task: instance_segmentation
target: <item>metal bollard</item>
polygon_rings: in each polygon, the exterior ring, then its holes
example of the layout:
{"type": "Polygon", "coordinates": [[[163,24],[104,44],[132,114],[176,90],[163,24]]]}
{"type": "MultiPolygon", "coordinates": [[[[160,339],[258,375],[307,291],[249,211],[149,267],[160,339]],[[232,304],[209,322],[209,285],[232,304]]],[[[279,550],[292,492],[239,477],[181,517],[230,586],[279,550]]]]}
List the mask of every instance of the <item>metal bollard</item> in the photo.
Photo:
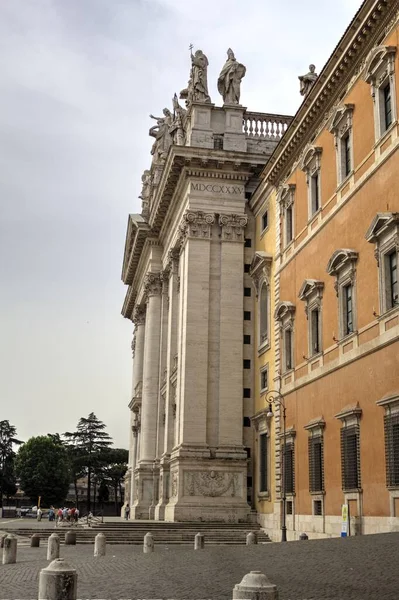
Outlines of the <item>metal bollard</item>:
{"type": "Polygon", "coordinates": [[[147,533],[144,537],[144,541],[143,550],[144,553],[149,553],[154,551],[154,539],[151,533],[147,533]]]}
{"type": "Polygon", "coordinates": [[[76,545],[76,532],[70,530],[66,532],[65,537],[65,545],[76,545]]]}
{"type": "Polygon", "coordinates": [[[12,564],[16,563],[17,553],[17,537],[13,535],[7,535],[4,541],[3,552],[3,557],[2,561],[3,565],[6,564],[12,564]]]}
{"type": "Polygon", "coordinates": [[[256,545],[257,543],[257,537],[255,533],[253,532],[251,532],[247,534],[246,539],[246,545],[256,545]]]}
{"type": "Polygon", "coordinates": [[[39,547],[40,545],[40,534],[36,533],[32,535],[30,539],[30,547],[39,547]]]}
{"type": "Polygon", "coordinates": [[[278,600],[278,596],[277,585],[271,584],[267,577],[259,571],[252,571],[243,577],[242,581],[233,588],[233,600],[278,600]]]}
{"type": "Polygon", "coordinates": [[[94,556],[96,557],[101,556],[105,556],[106,552],[106,537],[104,533],[100,533],[95,537],[94,552],[94,556]]]}
{"type": "Polygon", "coordinates": [[[47,561],[48,560],[54,561],[54,560],[59,558],[60,550],[60,539],[58,535],[54,533],[53,535],[52,533],[48,539],[47,557],[47,561]]]}
{"type": "Polygon", "coordinates": [[[204,534],[198,533],[195,535],[194,542],[194,550],[204,549],[205,541],[205,539],[204,534]]]}
{"type": "Polygon", "coordinates": [[[38,600],[77,600],[77,574],[76,570],[69,566],[64,559],[57,558],[53,561],[45,568],[40,571],[39,580],[38,600]]]}
{"type": "Polygon", "coordinates": [[[300,533],[299,540],[307,540],[309,539],[307,534],[305,532],[301,534],[300,533]]]}

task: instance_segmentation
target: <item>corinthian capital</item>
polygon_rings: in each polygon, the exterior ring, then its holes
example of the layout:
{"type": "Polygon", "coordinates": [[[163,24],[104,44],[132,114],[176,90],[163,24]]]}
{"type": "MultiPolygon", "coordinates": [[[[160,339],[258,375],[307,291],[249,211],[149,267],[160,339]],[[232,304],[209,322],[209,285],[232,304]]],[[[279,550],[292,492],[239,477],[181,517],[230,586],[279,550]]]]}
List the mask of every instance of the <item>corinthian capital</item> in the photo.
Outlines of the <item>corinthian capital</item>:
{"type": "Polygon", "coordinates": [[[215,220],[215,215],[212,213],[205,213],[201,211],[188,211],[183,215],[183,220],[180,226],[180,232],[183,244],[185,239],[189,237],[199,239],[210,239],[211,235],[211,227],[215,220]]]}
{"type": "Polygon", "coordinates": [[[243,242],[244,240],[244,230],[247,223],[248,219],[246,215],[233,214],[220,214],[219,217],[219,225],[221,226],[222,234],[222,241],[243,242]]]}
{"type": "Polygon", "coordinates": [[[133,313],[133,323],[134,323],[136,327],[145,323],[145,319],[146,311],[145,307],[141,306],[136,306],[133,313]]]}
{"type": "Polygon", "coordinates": [[[145,275],[144,282],[144,290],[147,297],[156,295],[161,294],[162,288],[162,283],[160,273],[152,273],[150,272],[145,275]]]}

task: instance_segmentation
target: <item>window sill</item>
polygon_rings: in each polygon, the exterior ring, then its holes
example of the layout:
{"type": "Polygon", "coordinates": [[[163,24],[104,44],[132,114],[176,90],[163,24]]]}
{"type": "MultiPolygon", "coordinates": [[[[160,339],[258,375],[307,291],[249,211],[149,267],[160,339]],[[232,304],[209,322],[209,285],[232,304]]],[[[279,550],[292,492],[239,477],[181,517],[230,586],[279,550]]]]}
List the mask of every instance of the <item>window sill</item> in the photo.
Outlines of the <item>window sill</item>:
{"type": "Polygon", "coordinates": [[[281,375],[285,377],[288,375],[293,374],[295,372],[295,368],[293,366],[292,368],[282,371],[281,375]]]}
{"type": "Polygon", "coordinates": [[[309,363],[320,358],[322,355],[323,357],[323,350],[320,351],[312,355],[307,358],[307,362],[309,363]]]}
{"type": "Polygon", "coordinates": [[[312,497],[320,497],[321,500],[324,495],[325,497],[326,492],[325,491],[313,491],[309,492],[312,497]]]}
{"type": "Polygon", "coordinates": [[[356,488],[352,489],[343,489],[343,493],[346,495],[348,495],[353,494],[353,495],[357,494],[361,494],[363,490],[361,489],[363,488],[356,488]]]}
{"type": "Polygon", "coordinates": [[[267,233],[269,229],[269,224],[266,228],[261,231],[260,236],[260,240],[262,240],[262,239],[266,233],[267,233]]]}
{"type": "Polygon", "coordinates": [[[310,215],[308,221],[308,226],[310,226],[317,218],[321,213],[322,211],[322,206],[320,206],[319,209],[310,215]]]}
{"type": "Polygon", "coordinates": [[[384,143],[389,136],[398,124],[398,120],[396,118],[391,124],[385,131],[381,133],[379,138],[375,140],[374,148],[376,148],[384,143]]]}
{"type": "Polygon", "coordinates": [[[379,321],[385,320],[385,319],[390,317],[396,313],[397,312],[399,312],[399,303],[398,305],[391,308],[387,310],[383,313],[378,316],[377,319],[379,321]]]}
{"type": "Polygon", "coordinates": [[[295,239],[294,237],[292,240],[285,245],[283,247],[283,252],[284,252],[291,248],[291,246],[293,246],[295,239]]]}
{"type": "Polygon", "coordinates": [[[258,492],[257,495],[257,499],[260,501],[265,501],[270,500],[270,492],[268,491],[264,492],[258,492]]]}
{"type": "Polygon", "coordinates": [[[264,395],[268,395],[266,394],[270,391],[269,390],[268,388],[264,388],[260,390],[260,394],[261,396],[264,395]]]}
{"type": "Polygon", "coordinates": [[[270,349],[270,342],[267,338],[262,344],[258,346],[258,356],[260,356],[268,350],[270,349]]]}
{"type": "Polygon", "coordinates": [[[341,180],[336,189],[336,192],[340,192],[342,188],[346,186],[349,182],[351,177],[353,176],[355,171],[353,169],[341,180]]]}
{"type": "Polygon", "coordinates": [[[356,330],[352,332],[348,334],[347,334],[339,339],[338,339],[336,343],[340,345],[348,342],[357,337],[358,333],[358,331],[356,330]]]}

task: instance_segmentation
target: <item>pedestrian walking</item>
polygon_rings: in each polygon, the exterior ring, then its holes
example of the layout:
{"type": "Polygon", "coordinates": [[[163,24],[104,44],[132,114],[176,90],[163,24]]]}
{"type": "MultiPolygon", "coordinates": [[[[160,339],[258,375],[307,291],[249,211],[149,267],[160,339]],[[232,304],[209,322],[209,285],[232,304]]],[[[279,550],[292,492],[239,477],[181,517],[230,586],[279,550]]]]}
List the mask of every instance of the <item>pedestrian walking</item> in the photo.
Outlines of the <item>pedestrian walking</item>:
{"type": "Polygon", "coordinates": [[[130,508],[129,503],[127,503],[125,509],[125,520],[128,520],[130,515],[130,508]]]}
{"type": "Polygon", "coordinates": [[[37,521],[41,521],[42,517],[42,509],[41,511],[40,506],[37,510],[37,521]]]}
{"type": "Polygon", "coordinates": [[[80,513],[78,508],[76,508],[74,514],[75,522],[78,522],[79,517],[80,513]]]}

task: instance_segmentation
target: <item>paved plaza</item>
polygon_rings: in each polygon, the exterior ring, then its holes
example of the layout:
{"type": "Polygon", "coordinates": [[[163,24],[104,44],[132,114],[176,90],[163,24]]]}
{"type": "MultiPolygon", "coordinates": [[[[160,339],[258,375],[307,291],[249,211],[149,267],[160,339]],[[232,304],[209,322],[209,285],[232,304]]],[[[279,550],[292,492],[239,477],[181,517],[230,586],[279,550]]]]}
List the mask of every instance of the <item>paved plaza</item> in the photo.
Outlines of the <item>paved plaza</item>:
{"type": "MultiPolygon", "coordinates": [[[[233,588],[249,570],[262,570],[278,587],[281,600],[397,600],[399,585],[399,533],[343,539],[338,539],[290,542],[286,544],[277,543],[246,547],[223,546],[206,548],[201,551],[179,546],[157,546],[154,553],[144,555],[140,546],[107,546],[107,557],[94,559],[92,545],[61,546],[61,555],[78,571],[78,599],[204,599],[231,600],[233,588]]],[[[37,599],[39,570],[48,564],[46,560],[46,544],[37,549],[21,546],[18,550],[17,564],[0,566],[0,600],[37,599]]]]}

